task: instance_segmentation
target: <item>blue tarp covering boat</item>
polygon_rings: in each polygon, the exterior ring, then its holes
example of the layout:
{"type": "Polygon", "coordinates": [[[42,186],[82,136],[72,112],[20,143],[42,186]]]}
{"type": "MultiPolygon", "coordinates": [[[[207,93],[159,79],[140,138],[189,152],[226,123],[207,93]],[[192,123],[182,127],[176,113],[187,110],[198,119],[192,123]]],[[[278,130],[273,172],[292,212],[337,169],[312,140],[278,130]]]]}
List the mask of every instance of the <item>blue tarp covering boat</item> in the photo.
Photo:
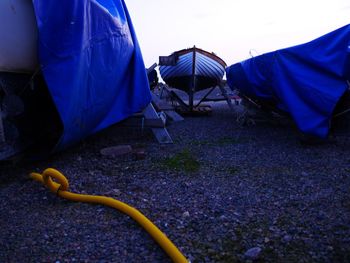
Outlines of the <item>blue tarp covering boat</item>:
{"type": "Polygon", "coordinates": [[[226,69],[227,81],[232,89],[236,88],[243,94],[260,102],[273,104],[279,109],[289,114],[303,133],[323,138],[328,135],[333,112],[340,99],[349,88],[350,70],[350,25],[347,25],[312,41],[304,44],[267,53],[235,64],[226,69]]]}
{"type": "Polygon", "coordinates": [[[132,114],[145,108],[151,99],[147,77],[143,60],[131,20],[123,0],[63,0],[59,1],[33,0],[34,9],[38,26],[39,44],[39,59],[45,81],[63,125],[63,133],[56,147],[59,150],[87,136],[124,119],[132,114]]]}

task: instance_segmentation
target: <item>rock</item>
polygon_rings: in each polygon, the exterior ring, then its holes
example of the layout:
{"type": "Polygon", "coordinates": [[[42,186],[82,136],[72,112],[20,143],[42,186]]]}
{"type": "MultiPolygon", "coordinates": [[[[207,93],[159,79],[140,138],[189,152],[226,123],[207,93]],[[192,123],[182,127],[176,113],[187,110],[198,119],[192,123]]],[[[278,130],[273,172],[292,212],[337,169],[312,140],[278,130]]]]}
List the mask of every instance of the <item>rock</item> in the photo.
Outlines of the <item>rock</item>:
{"type": "Polygon", "coordinates": [[[108,196],[109,195],[120,195],[121,193],[122,192],[118,189],[113,189],[109,191],[104,194],[108,196]]]}
{"type": "Polygon", "coordinates": [[[283,242],[286,243],[290,242],[292,239],[293,238],[289,235],[285,235],[282,239],[283,242]]]}
{"type": "Polygon", "coordinates": [[[215,250],[211,248],[210,248],[206,251],[210,254],[214,254],[215,255],[217,253],[216,250],[215,250]]]}
{"type": "Polygon", "coordinates": [[[182,216],[185,217],[189,217],[190,215],[191,214],[187,211],[183,213],[182,216]]]}
{"type": "Polygon", "coordinates": [[[146,155],[145,149],[141,148],[138,148],[133,150],[136,160],[141,160],[145,159],[146,155]]]}
{"type": "Polygon", "coordinates": [[[145,151],[138,151],[140,152],[136,152],[136,159],[138,160],[142,160],[146,158],[146,156],[145,151]]]}
{"type": "Polygon", "coordinates": [[[222,221],[224,221],[228,218],[224,215],[222,215],[218,218],[222,221]]]}
{"type": "Polygon", "coordinates": [[[327,250],[332,251],[335,249],[331,246],[329,246],[328,245],[327,250]]]}
{"type": "Polygon", "coordinates": [[[255,247],[248,249],[244,254],[244,256],[248,258],[249,259],[253,260],[257,259],[260,255],[262,251],[263,250],[259,247],[255,247]]]}
{"type": "Polygon", "coordinates": [[[119,146],[115,146],[104,148],[99,152],[104,156],[107,156],[114,157],[127,154],[131,152],[132,152],[132,147],[129,145],[117,145],[119,146]]]}

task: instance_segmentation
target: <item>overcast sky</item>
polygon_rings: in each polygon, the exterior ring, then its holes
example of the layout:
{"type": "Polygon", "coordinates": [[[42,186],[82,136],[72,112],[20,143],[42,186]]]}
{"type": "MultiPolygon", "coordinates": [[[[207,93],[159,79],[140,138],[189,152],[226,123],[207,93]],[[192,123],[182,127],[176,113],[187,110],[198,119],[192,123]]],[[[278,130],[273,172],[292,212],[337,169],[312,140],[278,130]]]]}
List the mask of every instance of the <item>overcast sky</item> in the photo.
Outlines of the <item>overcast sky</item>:
{"type": "Polygon", "coordinates": [[[342,26],[350,23],[350,0],[344,0],[217,0],[125,0],[133,22],[142,51],[146,67],[158,61],[158,55],[168,55],[174,51],[195,45],[208,51],[214,52],[226,61],[228,65],[235,63],[250,57],[249,52],[259,54],[306,42],[342,26]]]}

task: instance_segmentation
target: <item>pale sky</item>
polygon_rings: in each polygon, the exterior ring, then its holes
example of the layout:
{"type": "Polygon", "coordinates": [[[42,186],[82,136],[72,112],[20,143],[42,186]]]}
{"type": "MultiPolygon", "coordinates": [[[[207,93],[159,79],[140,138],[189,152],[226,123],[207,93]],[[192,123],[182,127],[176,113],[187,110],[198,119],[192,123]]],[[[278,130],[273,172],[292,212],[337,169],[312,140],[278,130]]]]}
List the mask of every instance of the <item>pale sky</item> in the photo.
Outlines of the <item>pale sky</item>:
{"type": "Polygon", "coordinates": [[[350,0],[344,0],[204,0],[125,0],[132,19],[145,61],[146,67],[151,66],[154,62],[158,62],[158,55],[168,55],[177,50],[195,46],[216,53],[229,65],[250,58],[249,51],[256,55],[306,42],[340,27],[350,23],[350,0]]]}

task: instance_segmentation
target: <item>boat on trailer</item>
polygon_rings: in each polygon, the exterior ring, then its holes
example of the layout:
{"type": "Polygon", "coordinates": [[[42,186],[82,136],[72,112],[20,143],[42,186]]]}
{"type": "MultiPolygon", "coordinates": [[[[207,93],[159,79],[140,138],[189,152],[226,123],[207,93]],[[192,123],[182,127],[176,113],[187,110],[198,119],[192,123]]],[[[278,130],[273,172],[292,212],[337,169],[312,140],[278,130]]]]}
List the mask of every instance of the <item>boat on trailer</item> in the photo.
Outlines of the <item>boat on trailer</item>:
{"type": "Polygon", "coordinates": [[[159,57],[159,70],[162,78],[170,87],[184,91],[188,94],[188,107],[191,112],[193,108],[194,93],[206,89],[220,85],[225,72],[226,64],[223,60],[214,53],[209,52],[194,46],[193,48],[185,49],[177,51],[168,56],[163,56],[159,57]]]}

